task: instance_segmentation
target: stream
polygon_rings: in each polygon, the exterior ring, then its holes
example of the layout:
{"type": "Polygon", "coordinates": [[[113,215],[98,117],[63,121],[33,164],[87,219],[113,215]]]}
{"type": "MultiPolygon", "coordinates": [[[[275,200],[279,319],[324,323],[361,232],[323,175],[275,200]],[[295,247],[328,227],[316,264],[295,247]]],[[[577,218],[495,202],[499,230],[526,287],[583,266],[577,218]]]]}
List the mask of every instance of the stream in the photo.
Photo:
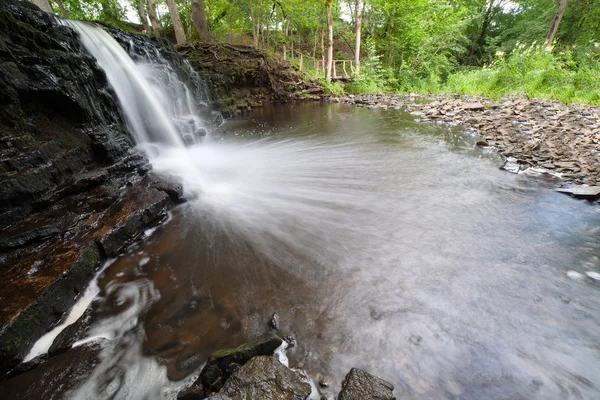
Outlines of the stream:
{"type": "MultiPolygon", "coordinates": [[[[474,148],[475,139],[456,128],[415,122],[413,117],[402,111],[374,111],[338,104],[305,103],[264,108],[222,126],[225,138],[165,153],[153,160],[155,170],[183,182],[189,201],[175,210],[169,222],[150,233],[150,238],[110,265],[98,279],[103,318],[93,322],[94,335],[114,338],[127,345],[115,346],[102,362],[107,371],[119,364],[131,386],[152,387],[139,382],[178,382],[195,373],[212,351],[238,345],[268,330],[268,322],[277,311],[281,332],[295,336],[298,344],[287,352],[291,364],[332,385],[323,392],[333,397],[350,367],[361,367],[395,384],[397,398],[509,398],[513,399],[596,398],[600,395],[600,283],[584,275],[600,269],[600,208],[554,192],[550,181],[500,171],[500,158],[474,148]]],[[[78,394],[92,395],[100,385],[88,383],[78,394]]]]}

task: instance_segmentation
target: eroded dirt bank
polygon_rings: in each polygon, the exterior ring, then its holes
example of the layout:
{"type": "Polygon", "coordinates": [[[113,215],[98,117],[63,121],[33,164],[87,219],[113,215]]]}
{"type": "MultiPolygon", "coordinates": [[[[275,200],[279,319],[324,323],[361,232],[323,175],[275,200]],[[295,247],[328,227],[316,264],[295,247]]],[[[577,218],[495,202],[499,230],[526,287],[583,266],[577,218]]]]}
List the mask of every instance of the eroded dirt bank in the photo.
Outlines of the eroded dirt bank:
{"type": "Polygon", "coordinates": [[[481,136],[478,146],[485,147],[492,146],[508,160],[506,168],[514,172],[524,171],[529,168],[559,176],[565,184],[572,184],[596,187],[600,184],[600,120],[598,108],[584,105],[567,105],[547,100],[516,98],[498,101],[468,96],[444,96],[429,98],[414,96],[384,95],[352,95],[339,99],[329,99],[335,102],[343,102],[374,109],[405,109],[422,121],[426,121],[464,126],[481,136]]]}

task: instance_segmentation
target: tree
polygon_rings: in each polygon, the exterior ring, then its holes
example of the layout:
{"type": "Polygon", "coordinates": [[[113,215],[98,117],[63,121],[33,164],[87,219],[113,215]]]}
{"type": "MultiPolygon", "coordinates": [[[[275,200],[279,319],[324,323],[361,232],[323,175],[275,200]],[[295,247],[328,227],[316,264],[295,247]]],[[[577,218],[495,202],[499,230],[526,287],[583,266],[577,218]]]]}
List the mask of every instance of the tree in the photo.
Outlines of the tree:
{"type": "Polygon", "coordinates": [[[192,19],[195,27],[199,34],[201,41],[206,42],[210,42],[210,38],[205,11],[204,2],[203,0],[191,0],[192,8],[192,19]]]}
{"type": "Polygon", "coordinates": [[[32,0],[33,4],[34,4],[38,7],[43,11],[49,13],[54,13],[54,12],[50,5],[48,0],[32,0]]]}
{"type": "Polygon", "coordinates": [[[147,9],[148,5],[147,0],[136,0],[136,6],[138,13],[138,15],[143,25],[144,29],[148,34],[152,34],[152,28],[149,22],[148,17],[148,13],[147,9]]]}
{"type": "Polygon", "coordinates": [[[154,35],[160,36],[162,30],[156,9],[156,5],[155,0],[149,0],[147,1],[148,5],[148,13],[154,35]]]}
{"type": "Polygon", "coordinates": [[[61,13],[62,17],[67,18],[68,18],[68,15],[64,6],[62,0],[55,0],[58,6],[61,13]]]}
{"type": "Polygon", "coordinates": [[[356,13],[355,22],[355,34],[356,38],[355,49],[355,57],[356,73],[359,74],[360,70],[360,56],[361,40],[362,18],[363,11],[364,5],[363,0],[356,0],[356,6],[355,15],[356,13]]]}
{"type": "Polygon", "coordinates": [[[179,15],[178,11],[174,2],[174,0],[166,0],[169,11],[172,21],[176,38],[177,44],[181,44],[186,42],[186,38],[182,24],[179,15]]]}
{"type": "Polygon", "coordinates": [[[326,63],[327,61],[326,72],[326,77],[327,81],[330,81],[332,77],[332,70],[334,66],[333,59],[333,21],[332,12],[333,0],[326,0],[327,14],[327,29],[328,33],[327,42],[327,56],[326,63]]]}
{"type": "Polygon", "coordinates": [[[557,32],[561,21],[563,17],[566,10],[568,4],[568,0],[559,0],[559,7],[551,24],[545,43],[548,45],[552,43],[557,32]]]}

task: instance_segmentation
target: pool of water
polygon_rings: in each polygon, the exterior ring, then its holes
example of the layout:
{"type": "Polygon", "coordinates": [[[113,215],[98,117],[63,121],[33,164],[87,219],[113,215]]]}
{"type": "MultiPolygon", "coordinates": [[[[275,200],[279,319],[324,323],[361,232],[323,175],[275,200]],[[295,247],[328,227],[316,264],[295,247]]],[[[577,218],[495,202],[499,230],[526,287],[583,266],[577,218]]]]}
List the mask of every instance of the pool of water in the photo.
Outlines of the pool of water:
{"type": "Polygon", "coordinates": [[[551,181],[500,171],[500,157],[475,148],[476,139],[456,128],[417,122],[403,111],[376,111],[336,104],[305,104],[261,108],[220,128],[226,135],[182,154],[170,154],[154,161],[155,169],[184,183],[189,201],[172,212],[172,220],[107,268],[98,281],[104,317],[94,322],[95,334],[112,337],[124,344],[102,360],[105,365],[119,364],[127,370],[148,373],[147,363],[170,381],[180,381],[195,373],[212,351],[234,346],[266,331],[272,314],[278,312],[281,331],[297,338],[297,346],[288,352],[290,363],[332,383],[323,392],[332,399],[349,369],[357,366],[393,383],[398,399],[471,399],[600,399],[600,283],[590,278],[571,279],[566,272],[600,271],[600,207],[553,192],[551,181]],[[177,164],[183,156],[186,166],[177,164]]]}

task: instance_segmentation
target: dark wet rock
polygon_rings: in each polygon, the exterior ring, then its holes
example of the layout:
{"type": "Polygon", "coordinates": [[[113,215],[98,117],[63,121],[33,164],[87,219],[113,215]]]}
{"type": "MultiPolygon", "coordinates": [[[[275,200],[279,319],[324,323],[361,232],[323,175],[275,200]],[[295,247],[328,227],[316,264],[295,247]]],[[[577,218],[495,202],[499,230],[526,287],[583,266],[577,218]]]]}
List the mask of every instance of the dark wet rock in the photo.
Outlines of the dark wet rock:
{"type": "Polygon", "coordinates": [[[9,379],[32,370],[49,359],[49,355],[46,353],[38,356],[28,361],[19,364],[8,373],[2,377],[2,380],[9,379]]]}
{"type": "Polygon", "coordinates": [[[87,335],[92,322],[92,318],[97,311],[98,302],[93,302],[75,322],[64,328],[54,340],[47,353],[51,356],[67,351],[78,341],[85,338],[87,335]]]}
{"type": "Polygon", "coordinates": [[[342,389],[338,397],[338,400],[394,400],[393,392],[394,388],[392,384],[366,372],[357,368],[353,368],[346,376],[342,386],[342,389]]]}
{"type": "Polygon", "coordinates": [[[168,195],[173,202],[178,203],[182,202],[184,196],[183,187],[181,184],[164,181],[159,181],[152,183],[151,187],[164,192],[168,195]]]}
{"type": "Polygon", "coordinates": [[[10,294],[3,303],[0,315],[5,318],[0,337],[0,370],[7,371],[20,362],[32,345],[35,340],[41,336],[52,323],[56,322],[59,316],[70,308],[74,303],[75,294],[82,291],[94,272],[100,261],[100,253],[96,245],[92,244],[88,247],[68,250],[64,257],[49,261],[51,265],[42,267],[51,271],[56,269],[64,271],[53,278],[50,284],[47,283],[48,277],[44,276],[29,279],[22,283],[14,282],[2,295],[10,294]],[[38,297],[31,296],[32,290],[40,293],[38,297]],[[19,309],[23,304],[31,304],[25,309],[19,309]],[[8,319],[12,313],[12,319],[8,319]]]}
{"type": "Polygon", "coordinates": [[[105,256],[109,257],[117,255],[121,250],[143,233],[144,229],[152,223],[165,217],[165,211],[168,204],[168,198],[167,194],[154,188],[140,184],[135,186],[121,199],[111,206],[115,210],[112,214],[104,223],[104,227],[97,231],[93,236],[105,256]]]}
{"type": "Polygon", "coordinates": [[[324,377],[319,374],[317,377],[317,379],[319,386],[325,388],[330,386],[330,383],[328,379],[324,377]]]}
{"type": "MultiPolygon", "coordinates": [[[[147,160],[131,148],[133,143],[126,130],[115,94],[95,59],[84,50],[76,33],[27,1],[5,0],[0,3],[0,175],[0,292],[0,373],[8,371],[18,363],[40,336],[58,322],[64,312],[70,308],[104,258],[121,252],[147,228],[163,221],[168,207],[182,200],[182,187],[154,177],[147,177],[151,167],[147,160]]],[[[107,28],[134,57],[145,57],[147,50],[160,52],[195,93],[203,90],[197,75],[177,53],[172,45],[160,40],[107,28]]]]}
{"type": "Polygon", "coordinates": [[[250,399],[273,400],[304,400],[311,394],[311,388],[310,384],[306,382],[300,374],[284,366],[276,357],[268,356],[259,356],[253,358],[233,374],[229,378],[219,393],[208,398],[211,400],[235,400],[250,399]]]}
{"type": "Polygon", "coordinates": [[[177,399],[182,400],[201,400],[207,398],[205,397],[203,388],[199,385],[193,384],[193,385],[185,389],[178,394],[177,399]]]}
{"type": "Polygon", "coordinates": [[[202,386],[208,394],[213,388],[213,384],[220,379],[226,380],[230,373],[232,364],[243,365],[252,358],[258,356],[270,356],[284,342],[279,336],[272,332],[266,333],[251,341],[235,348],[217,351],[208,358],[207,362],[195,384],[202,386]]]}
{"type": "Polygon", "coordinates": [[[83,51],[76,34],[71,30],[58,24],[48,15],[29,3],[9,0],[0,4],[0,42],[2,46],[0,53],[0,105],[0,195],[0,207],[17,207],[26,210],[30,204],[61,184],[83,172],[115,162],[127,154],[131,141],[124,128],[115,96],[94,58],[83,51]]]}
{"type": "Polygon", "coordinates": [[[0,381],[0,392],[4,398],[13,400],[26,399],[64,399],[70,390],[74,389],[86,379],[99,362],[99,354],[102,348],[103,340],[79,346],[49,359],[33,368],[14,377],[0,381]]]}

